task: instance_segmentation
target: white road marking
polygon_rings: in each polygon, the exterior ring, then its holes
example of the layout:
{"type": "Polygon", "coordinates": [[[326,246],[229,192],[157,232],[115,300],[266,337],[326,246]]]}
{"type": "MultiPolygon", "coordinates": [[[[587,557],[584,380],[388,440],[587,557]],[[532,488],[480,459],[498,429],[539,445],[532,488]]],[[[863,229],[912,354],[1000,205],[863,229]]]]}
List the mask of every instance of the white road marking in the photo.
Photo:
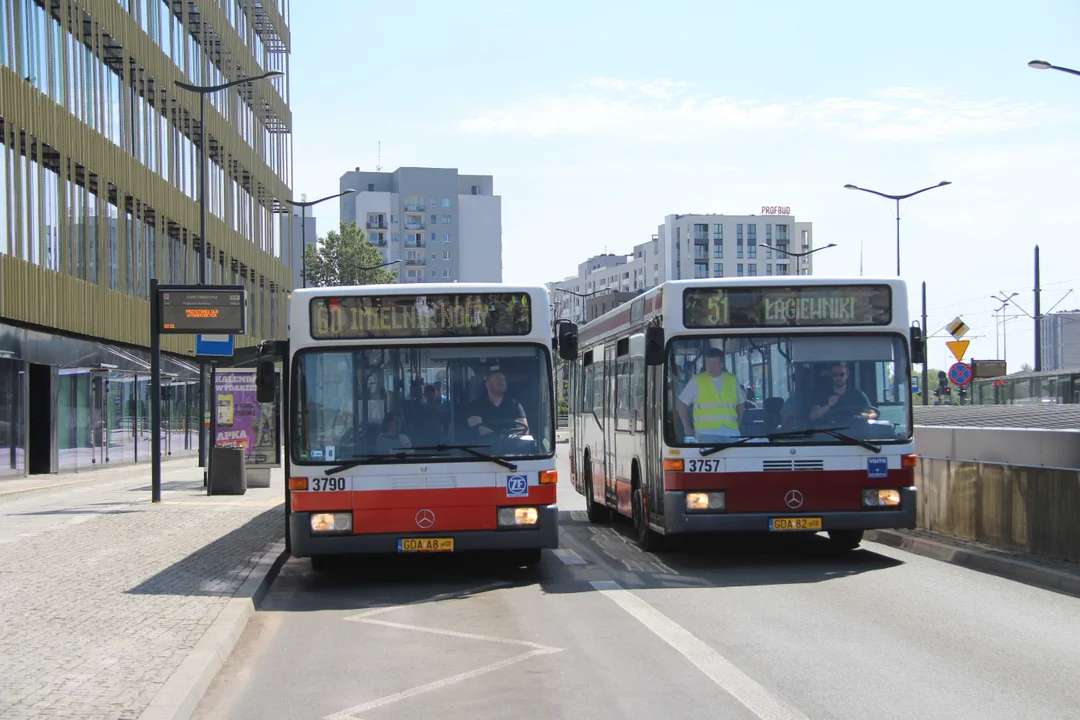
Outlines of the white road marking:
{"type": "Polygon", "coordinates": [[[524,661],[536,656],[559,652],[558,649],[549,648],[542,650],[535,650],[500,661],[483,667],[406,690],[358,705],[331,715],[325,716],[325,720],[361,720],[358,714],[402,700],[435,690],[505,668],[524,661]]]}
{"type": "Polygon", "coordinates": [[[580,511],[571,511],[571,519],[577,522],[583,522],[587,521],[587,513],[580,511]]]}
{"type": "Polygon", "coordinates": [[[762,720],[807,720],[806,716],[774,696],[764,687],[738,669],[714,649],[633,593],[613,581],[591,581],[591,586],[616,603],[660,638],[685,657],[716,684],[736,699],[762,720]]]}
{"type": "Polygon", "coordinates": [[[471,639],[506,644],[520,645],[532,648],[545,654],[553,652],[559,652],[560,648],[553,648],[529,641],[468,633],[457,631],[404,624],[366,618],[361,618],[354,621],[399,629],[436,634],[465,639],[471,639]]]}
{"type": "Polygon", "coordinates": [[[470,589],[445,593],[399,605],[387,606],[372,608],[343,619],[350,621],[358,621],[364,618],[420,604],[425,604],[473,594],[480,592],[510,585],[508,581],[499,581],[493,583],[470,589]]]}
{"type": "Polygon", "coordinates": [[[571,549],[555,549],[552,553],[562,561],[564,565],[580,565],[589,564],[577,553],[571,549]]]}
{"type": "Polygon", "coordinates": [[[370,609],[343,619],[351,621],[410,631],[442,635],[451,637],[522,646],[532,648],[528,652],[478,668],[379,698],[327,716],[323,720],[362,720],[358,714],[502,669],[537,656],[559,653],[562,649],[543,645],[529,641],[470,633],[370,619],[375,615],[381,614],[414,606],[467,595],[499,587],[509,586],[510,582],[500,581],[475,588],[438,595],[404,604],[370,609]]]}

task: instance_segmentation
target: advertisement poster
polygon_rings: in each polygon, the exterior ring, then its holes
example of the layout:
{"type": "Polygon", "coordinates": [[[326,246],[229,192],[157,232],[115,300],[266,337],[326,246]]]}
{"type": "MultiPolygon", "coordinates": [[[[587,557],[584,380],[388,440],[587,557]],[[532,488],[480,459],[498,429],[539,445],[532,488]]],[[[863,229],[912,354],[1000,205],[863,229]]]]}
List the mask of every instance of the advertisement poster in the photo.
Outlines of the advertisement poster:
{"type": "Polygon", "coordinates": [[[214,375],[215,445],[219,447],[236,447],[244,450],[247,468],[266,468],[279,467],[281,463],[279,422],[280,412],[280,394],[274,403],[258,403],[255,380],[256,370],[230,368],[216,370],[214,375]]]}

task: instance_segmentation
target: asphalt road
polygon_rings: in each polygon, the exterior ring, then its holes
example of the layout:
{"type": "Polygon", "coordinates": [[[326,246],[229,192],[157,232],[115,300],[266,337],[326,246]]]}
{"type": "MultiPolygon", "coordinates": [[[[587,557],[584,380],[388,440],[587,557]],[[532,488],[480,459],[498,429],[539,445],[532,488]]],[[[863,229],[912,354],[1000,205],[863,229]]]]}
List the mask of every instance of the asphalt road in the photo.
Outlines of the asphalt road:
{"type": "MultiPolygon", "coordinates": [[[[831,554],[823,537],[729,538],[654,556],[638,550],[627,525],[593,527],[585,521],[583,499],[568,485],[560,486],[559,503],[564,511],[560,547],[535,570],[513,570],[463,555],[362,561],[329,575],[314,574],[307,560],[290,560],[197,711],[196,718],[331,718],[335,720],[529,718],[722,718],[740,719],[991,718],[1080,718],[1080,600],[871,544],[842,558],[831,554]]],[[[560,457],[560,477],[568,477],[565,458],[560,457]]]]}

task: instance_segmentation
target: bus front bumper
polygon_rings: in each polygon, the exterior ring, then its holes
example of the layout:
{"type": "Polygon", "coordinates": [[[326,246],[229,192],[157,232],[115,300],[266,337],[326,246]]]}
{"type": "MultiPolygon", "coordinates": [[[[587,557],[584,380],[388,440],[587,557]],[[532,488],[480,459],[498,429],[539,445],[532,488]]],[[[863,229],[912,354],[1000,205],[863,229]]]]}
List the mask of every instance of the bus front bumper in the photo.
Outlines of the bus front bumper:
{"type": "Polygon", "coordinates": [[[848,511],[748,513],[686,513],[685,508],[685,492],[669,491],[664,492],[666,534],[726,532],[769,532],[771,518],[821,518],[822,531],[837,530],[912,529],[916,527],[917,492],[915,488],[902,488],[901,493],[901,504],[897,510],[870,509],[861,511],[848,511]]]}
{"type": "Polygon", "coordinates": [[[289,518],[289,530],[291,542],[291,556],[299,558],[327,555],[352,554],[393,554],[398,552],[398,540],[405,538],[420,538],[425,537],[450,538],[454,540],[454,552],[509,550],[558,547],[558,511],[556,505],[539,506],[539,521],[534,529],[509,529],[469,531],[362,534],[348,535],[319,535],[311,533],[311,512],[292,512],[289,518]]]}

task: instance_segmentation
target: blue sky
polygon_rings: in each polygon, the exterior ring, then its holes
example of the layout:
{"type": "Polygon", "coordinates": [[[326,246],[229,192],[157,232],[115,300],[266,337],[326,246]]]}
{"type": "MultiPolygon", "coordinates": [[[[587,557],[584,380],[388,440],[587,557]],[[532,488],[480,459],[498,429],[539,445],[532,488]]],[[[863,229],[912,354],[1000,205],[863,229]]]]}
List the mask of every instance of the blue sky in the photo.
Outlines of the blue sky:
{"type": "MultiPolygon", "coordinates": [[[[789,205],[799,221],[813,221],[816,244],[838,243],[816,255],[816,274],[857,275],[862,241],[864,275],[895,274],[895,207],[887,200],[843,189],[845,182],[899,194],[949,179],[954,184],[901,203],[901,266],[917,310],[919,283],[926,281],[932,331],[959,315],[974,329],[969,357],[990,358],[996,354],[992,293],[1016,291],[1023,309],[1032,310],[1032,247],[1042,246],[1044,311],[1080,282],[1080,209],[1075,198],[1080,179],[1080,77],[1026,67],[1033,57],[1080,69],[1080,4],[1073,2],[744,3],[716,2],[623,3],[413,2],[405,4],[331,0],[292,0],[291,102],[294,122],[295,193],[316,197],[337,191],[339,175],[355,166],[374,170],[380,140],[384,170],[405,166],[458,167],[463,173],[492,174],[503,201],[504,280],[540,283],[563,278],[591,253],[625,252],[651,236],[666,214],[695,212],[750,213],[764,205],[789,205]]],[[[1033,359],[1031,321],[1017,319],[1008,324],[1010,370],[1033,359]]],[[[321,234],[339,221],[335,203],[315,208],[321,234]]],[[[952,360],[941,339],[929,355],[935,368],[952,360]]],[[[1074,292],[1058,309],[1080,307],[1074,292]]]]}

